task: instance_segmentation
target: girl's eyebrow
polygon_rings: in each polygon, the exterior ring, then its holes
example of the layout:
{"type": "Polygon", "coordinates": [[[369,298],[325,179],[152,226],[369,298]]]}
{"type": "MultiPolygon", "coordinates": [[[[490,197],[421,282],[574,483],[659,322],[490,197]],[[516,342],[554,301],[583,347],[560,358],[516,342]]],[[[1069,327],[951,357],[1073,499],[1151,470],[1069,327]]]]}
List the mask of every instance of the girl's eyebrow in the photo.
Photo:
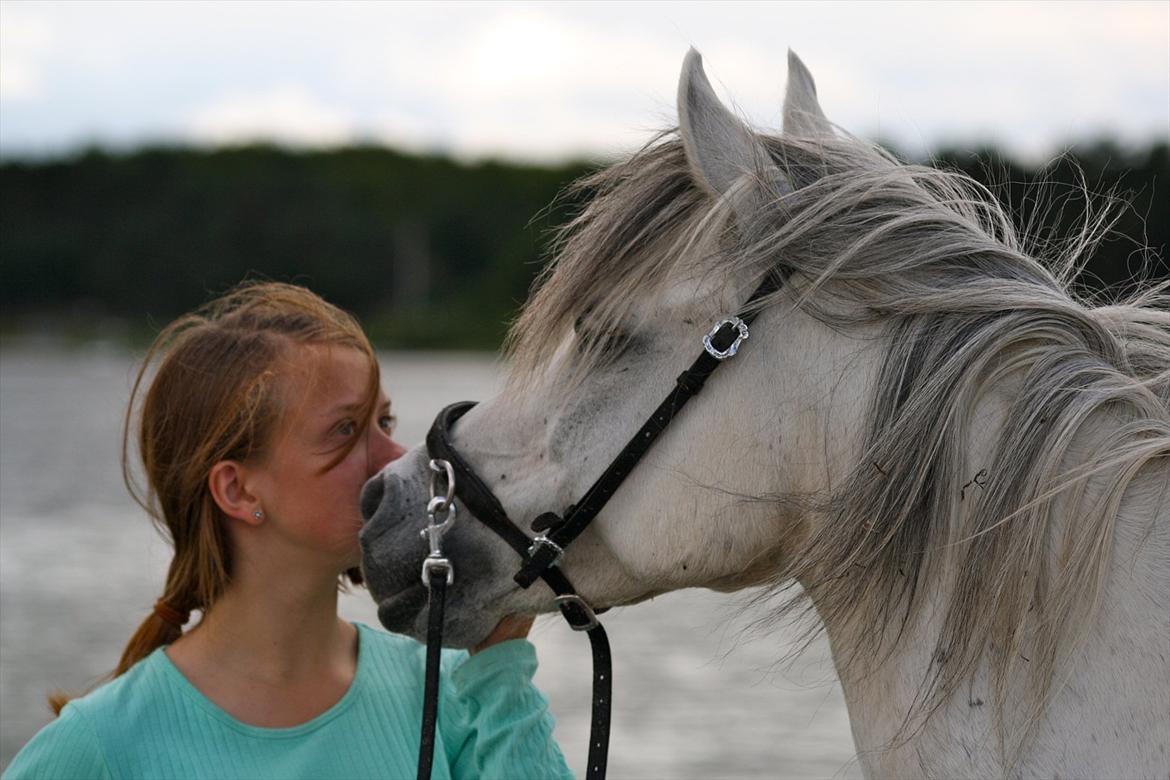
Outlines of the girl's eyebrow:
{"type": "MultiPolygon", "coordinates": [[[[335,416],[339,414],[352,414],[361,410],[364,405],[363,401],[359,399],[338,404],[328,410],[323,416],[335,416]]],[[[387,409],[391,408],[391,400],[387,397],[381,397],[377,403],[376,408],[381,409],[387,409]]]]}
{"type": "Polygon", "coordinates": [[[345,413],[351,414],[361,409],[363,405],[361,401],[354,401],[339,404],[329,409],[324,416],[333,416],[345,413]]]}

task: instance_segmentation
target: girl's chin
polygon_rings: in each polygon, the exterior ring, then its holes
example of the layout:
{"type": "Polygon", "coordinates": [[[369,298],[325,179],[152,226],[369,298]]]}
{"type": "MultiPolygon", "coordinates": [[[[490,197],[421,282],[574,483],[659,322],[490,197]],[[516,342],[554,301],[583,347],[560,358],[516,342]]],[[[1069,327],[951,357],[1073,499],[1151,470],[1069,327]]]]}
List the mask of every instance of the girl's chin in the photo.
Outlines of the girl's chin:
{"type": "Polygon", "coordinates": [[[340,573],[343,573],[349,570],[360,568],[361,562],[361,557],[360,550],[348,550],[340,559],[342,563],[340,573]]]}
{"type": "Polygon", "coordinates": [[[328,568],[336,571],[339,576],[352,569],[359,569],[361,564],[361,551],[356,543],[341,542],[334,539],[332,544],[325,542],[319,548],[323,559],[328,561],[328,568]]]}
{"type": "Polygon", "coordinates": [[[342,573],[354,569],[360,569],[362,559],[360,547],[355,544],[345,559],[345,563],[342,569],[342,573]]]}

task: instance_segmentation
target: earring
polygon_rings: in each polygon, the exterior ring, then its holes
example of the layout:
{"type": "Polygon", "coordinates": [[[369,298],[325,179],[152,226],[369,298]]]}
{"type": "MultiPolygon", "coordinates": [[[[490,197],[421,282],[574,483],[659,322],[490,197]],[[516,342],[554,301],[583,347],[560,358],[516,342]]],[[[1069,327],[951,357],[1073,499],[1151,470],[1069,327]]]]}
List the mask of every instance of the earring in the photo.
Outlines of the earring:
{"type": "Polygon", "coordinates": [[[263,511],[257,508],[253,513],[253,517],[258,520],[263,519],[264,515],[263,511]]]}

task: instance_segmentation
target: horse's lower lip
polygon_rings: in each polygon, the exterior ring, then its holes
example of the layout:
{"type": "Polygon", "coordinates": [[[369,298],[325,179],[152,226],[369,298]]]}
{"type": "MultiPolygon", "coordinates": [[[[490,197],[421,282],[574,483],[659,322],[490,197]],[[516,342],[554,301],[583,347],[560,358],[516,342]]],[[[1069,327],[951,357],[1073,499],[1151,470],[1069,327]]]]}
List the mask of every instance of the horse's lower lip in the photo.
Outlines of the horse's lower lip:
{"type": "Polygon", "coordinates": [[[427,590],[420,584],[416,584],[404,590],[379,602],[377,613],[379,620],[387,630],[397,633],[409,634],[419,612],[425,607],[427,600],[427,590]]]}

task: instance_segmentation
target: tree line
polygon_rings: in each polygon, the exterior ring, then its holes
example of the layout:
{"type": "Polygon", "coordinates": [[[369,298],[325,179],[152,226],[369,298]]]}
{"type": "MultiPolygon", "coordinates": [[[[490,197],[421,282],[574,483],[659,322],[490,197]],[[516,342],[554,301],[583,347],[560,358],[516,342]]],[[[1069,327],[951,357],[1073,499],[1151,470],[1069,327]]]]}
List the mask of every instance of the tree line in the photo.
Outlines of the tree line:
{"type": "MultiPolygon", "coordinates": [[[[564,194],[568,184],[593,169],[586,162],[543,167],[499,162],[463,163],[442,156],[405,154],[385,147],[356,147],[314,152],[255,146],[229,149],[151,148],[122,154],[92,149],[61,159],[0,162],[0,329],[6,334],[48,325],[92,332],[99,322],[140,337],[247,277],[300,282],[360,316],[379,347],[495,349],[548,255],[551,233],[582,205],[564,194]]],[[[1036,234],[1055,241],[1075,230],[1085,205],[1081,192],[1119,192],[1129,203],[1119,211],[1114,233],[1098,246],[1078,282],[1087,291],[1115,295],[1140,277],[1170,277],[1164,257],[1170,238],[1170,156],[1166,142],[1135,150],[1101,142],[1082,146],[1044,166],[1028,166],[994,149],[937,151],[930,163],[963,171],[987,185],[1036,234]]]]}

